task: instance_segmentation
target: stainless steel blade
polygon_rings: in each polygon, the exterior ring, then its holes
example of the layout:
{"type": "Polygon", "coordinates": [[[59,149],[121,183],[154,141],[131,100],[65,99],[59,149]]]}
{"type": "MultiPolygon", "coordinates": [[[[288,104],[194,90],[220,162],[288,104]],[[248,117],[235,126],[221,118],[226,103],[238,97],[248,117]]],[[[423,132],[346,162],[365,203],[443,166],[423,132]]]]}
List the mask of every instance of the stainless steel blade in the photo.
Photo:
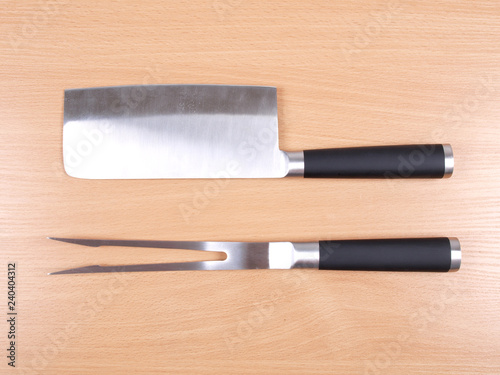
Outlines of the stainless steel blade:
{"type": "Polygon", "coordinates": [[[136,86],[110,87],[66,90],[64,104],[63,153],[65,170],[70,176],[93,179],[211,178],[260,178],[283,177],[288,173],[289,156],[278,148],[277,96],[275,87],[210,85],[143,85],[136,86]]]}
{"type": "Polygon", "coordinates": [[[47,237],[53,240],[92,247],[107,246],[123,246],[153,248],[161,248],[195,250],[224,252],[227,256],[225,260],[197,262],[167,263],[111,266],[103,266],[97,265],[81,267],[50,273],[50,275],[63,274],[91,273],[127,272],[166,271],[208,270],[271,269],[312,268],[317,268],[319,263],[319,246],[318,242],[308,243],[276,242],[215,242],[193,241],[150,241],[116,240],[71,239],[65,238],[47,237]]]}

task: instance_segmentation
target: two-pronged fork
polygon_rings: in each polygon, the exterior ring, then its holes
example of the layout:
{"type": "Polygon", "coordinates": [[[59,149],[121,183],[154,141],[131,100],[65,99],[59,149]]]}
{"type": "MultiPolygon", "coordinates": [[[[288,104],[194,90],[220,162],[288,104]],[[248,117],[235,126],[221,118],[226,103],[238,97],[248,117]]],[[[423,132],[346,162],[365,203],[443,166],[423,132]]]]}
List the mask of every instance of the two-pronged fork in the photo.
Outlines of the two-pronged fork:
{"type": "Polygon", "coordinates": [[[460,268],[461,258],[460,242],[455,238],[433,238],[354,240],[308,242],[215,242],[175,241],[96,240],[92,239],[74,239],[49,237],[49,239],[92,247],[109,246],[119,246],[176,249],[196,250],[222,252],[226,253],[226,259],[213,261],[106,266],[95,265],[76,268],[50,273],[50,275],[62,274],[124,272],[165,271],[267,269],[314,268],[324,270],[398,271],[455,271],[460,268]]]}

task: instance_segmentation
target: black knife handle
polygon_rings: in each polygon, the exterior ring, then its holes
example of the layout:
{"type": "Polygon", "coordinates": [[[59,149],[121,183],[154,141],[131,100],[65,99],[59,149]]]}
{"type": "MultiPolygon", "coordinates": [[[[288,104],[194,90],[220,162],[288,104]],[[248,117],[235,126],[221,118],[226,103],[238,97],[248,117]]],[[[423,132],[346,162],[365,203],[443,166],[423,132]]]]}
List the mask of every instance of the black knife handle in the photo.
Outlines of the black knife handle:
{"type": "Polygon", "coordinates": [[[363,147],[310,150],[304,151],[304,177],[309,178],[440,178],[452,176],[453,168],[453,153],[450,145],[434,144],[426,144],[424,145],[410,145],[363,147]]]}
{"type": "Polygon", "coordinates": [[[348,270],[371,271],[431,271],[438,272],[455,271],[460,268],[461,258],[460,244],[457,238],[438,238],[396,239],[325,241],[319,241],[320,251],[319,269],[326,270],[348,270]]]}

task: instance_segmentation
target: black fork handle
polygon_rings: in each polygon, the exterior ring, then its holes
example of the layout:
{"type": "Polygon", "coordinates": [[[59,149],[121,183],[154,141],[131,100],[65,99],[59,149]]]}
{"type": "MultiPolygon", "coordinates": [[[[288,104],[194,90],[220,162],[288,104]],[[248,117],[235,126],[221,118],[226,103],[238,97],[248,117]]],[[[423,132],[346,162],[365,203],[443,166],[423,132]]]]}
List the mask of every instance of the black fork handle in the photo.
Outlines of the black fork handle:
{"type": "Polygon", "coordinates": [[[332,241],[319,241],[320,251],[319,268],[323,270],[347,270],[370,271],[427,271],[440,272],[455,271],[460,268],[461,258],[461,251],[458,239],[442,237],[444,238],[420,238],[398,239],[354,240],[332,241]]]}

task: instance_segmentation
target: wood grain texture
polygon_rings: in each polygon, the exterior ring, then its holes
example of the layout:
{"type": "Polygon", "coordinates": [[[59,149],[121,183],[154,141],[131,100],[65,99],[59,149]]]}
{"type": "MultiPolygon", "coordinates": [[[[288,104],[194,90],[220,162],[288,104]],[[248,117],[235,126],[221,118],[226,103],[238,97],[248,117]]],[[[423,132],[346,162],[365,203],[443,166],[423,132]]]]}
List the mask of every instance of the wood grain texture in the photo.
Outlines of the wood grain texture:
{"type": "MultiPolygon", "coordinates": [[[[0,373],[39,374],[223,374],[442,374],[500,374],[500,256],[497,248],[500,238],[500,125],[500,7],[497,1],[247,1],[230,0],[69,2],[68,0],[4,1],[0,18],[0,141],[0,258],[4,277],[8,261],[18,263],[18,368],[10,370],[2,354],[0,373]],[[231,180],[203,205],[195,200],[208,181],[94,181],[69,178],[62,169],[63,89],[144,83],[254,84],[278,86],[280,146],[289,151],[312,148],[415,143],[452,143],[457,167],[452,179],[407,181],[313,180],[231,180]],[[47,272],[83,265],[145,263],[196,258],[200,255],[151,249],[107,248],[88,249],[45,240],[48,235],[86,238],[267,241],[434,236],[459,236],[463,247],[463,266],[457,274],[433,274],[291,271],[191,272],[46,277],[47,272]],[[182,215],[182,205],[197,209],[192,215],[182,215]]],[[[0,324],[1,349],[5,354],[7,323],[0,324]]]]}

